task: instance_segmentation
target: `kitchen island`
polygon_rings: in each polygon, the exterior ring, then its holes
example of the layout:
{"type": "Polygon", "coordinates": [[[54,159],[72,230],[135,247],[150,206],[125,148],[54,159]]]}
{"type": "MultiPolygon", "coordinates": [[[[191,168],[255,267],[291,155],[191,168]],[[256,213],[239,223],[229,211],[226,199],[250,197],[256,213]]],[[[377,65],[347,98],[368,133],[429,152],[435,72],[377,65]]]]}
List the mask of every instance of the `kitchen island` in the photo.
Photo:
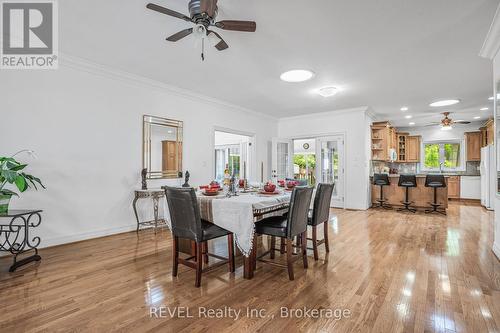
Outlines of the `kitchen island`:
{"type": "MultiPolygon", "coordinates": [[[[409,201],[413,202],[411,206],[421,209],[426,209],[430,208],[430,202],[433,202],[434,194],[433,188],[425,187],[426,174],[421,175],[417,175],[417,187],[409,189],[409,201]]],[[[398,187],[399,175],[395,174],[389,174],[390,186],[384,186],[384,197],[387,201],[387,204],[394,206],[404,206],[401,202],[405,200],[405,187],[398,187]]],[[[447,209],[448,205],[448,188],[437,188],[437,202],[443,205],[439,208],[447,209]]],[[[371,189],[372,203],[376,201],[380,194],[380,187],[372,184],[371,189]]],[[[446,183],[448,183],[449,176],[445,176],[446,183]]]]}

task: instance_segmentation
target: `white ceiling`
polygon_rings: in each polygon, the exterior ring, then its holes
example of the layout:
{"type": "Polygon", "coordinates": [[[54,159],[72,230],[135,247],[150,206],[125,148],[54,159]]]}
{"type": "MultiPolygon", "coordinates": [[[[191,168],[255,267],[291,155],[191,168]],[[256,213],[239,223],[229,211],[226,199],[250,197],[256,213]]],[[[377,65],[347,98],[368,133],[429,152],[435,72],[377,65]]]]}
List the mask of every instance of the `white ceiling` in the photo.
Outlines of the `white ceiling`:
{"type": "MultiPolygon", "coordinates": [[[[409,114],[415,115],[416,122],[434,121],[441,116],[430,117],[428,103],[443,98],[460,98],[462,102],[459,107],[451,108],[462,112],[460,119],[478,114],[479,107],[491,106],[487,99],[492,93],[492,70],[490,62],[477,56],[500,0],[319,0],[309,1],[287,0],[219,0],[219,19],[256,20],[257,33],[220,32],[231,48],[221,53],[212,48],[203,64],[192,36],[174,44],[166,41],[166,37],[182,29],[189,27],[189,23],[148,10],[144,6],[150,1],[134,0],[65,0],[59,2],[60,51],[75,56],[130,72],[257,111],[280,117],[369,105],[382,118],[388,118],[400,125],[408,124],[399,108],[404,105],[410,107],[409,114]],[[281,72],[295,68],[312,69],[316,74],[314,79],[305,83],[293,84],[279,81],[281,72]],[[336,97],[326,99],[313,93],[314,89],[331,84],[343,89],[336,97]]],[[[155,3],[186,14],[188,0],[150,0],[155,3]]],[[[441,111],[431,110],[431,115],[441,111]]]]}

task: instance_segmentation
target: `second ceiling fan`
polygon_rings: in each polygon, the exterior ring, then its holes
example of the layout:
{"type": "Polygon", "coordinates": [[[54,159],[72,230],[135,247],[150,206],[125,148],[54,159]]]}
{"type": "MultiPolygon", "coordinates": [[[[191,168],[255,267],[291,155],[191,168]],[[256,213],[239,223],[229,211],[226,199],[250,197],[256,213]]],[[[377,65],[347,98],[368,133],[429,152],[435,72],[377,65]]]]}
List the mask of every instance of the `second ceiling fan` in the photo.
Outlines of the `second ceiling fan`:
{"type": "MultiPolygon", "coordinates": [[[[256,32],[256,23],[253,21],[248,21],[228,20],[216,21],[218,11],[217,0],[190,0],[188,5],[190,17],[183,14],[155,4],[149,3],[146,7],[152,10],[195,24],[195,27],[189,28],[181,31],[167,38],[168,41],[175,42],[194,33],[203,37],[208,37],[209,39],[216,40],[215,47],[220,51],[227,49],[228,45],[217,32],[209,29],[212,27],[219,28],[224,30],[228,30],[246,32],[256,32]]],[[[204,58],[202,52],[202,59],[204,58]]]]}

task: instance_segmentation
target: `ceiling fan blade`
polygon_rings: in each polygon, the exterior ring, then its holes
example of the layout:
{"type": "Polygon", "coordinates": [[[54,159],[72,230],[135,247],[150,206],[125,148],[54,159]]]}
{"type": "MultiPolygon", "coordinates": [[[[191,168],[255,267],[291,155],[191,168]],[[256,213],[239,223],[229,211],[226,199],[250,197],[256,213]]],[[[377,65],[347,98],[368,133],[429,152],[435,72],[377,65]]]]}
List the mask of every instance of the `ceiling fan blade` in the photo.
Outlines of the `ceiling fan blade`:
{"type": "Polygon", "coordinates": [[[185,15],[175,11],[166,8],[152,3],[148,3],[146,7],[149,9],[168,15],[177,18],[190,22],[192,22],[191,18],[185,15]]]}
{"type": "Polygon", "coordinates": [[[200,0],[200,9],[201,13],[206,13],[212,18],[214,18],[217,8],[217,0],[200,0]]]}
{"type": "Polygon", "coordinates": [[[175,42],[193,33],[193,28],[190,28],[183,30],[171,36],[166,39],[168,41],[175,42]]]}
{"type": "Polygon", "coordinates": [[[228,20],[225,20],[215,23],[215,26],[224,30],[240,31],[245,32],[255,32],[256,30],[256,22],[250,21],[242,21],[228,20]]]}
{"type": "Polygon", "coordinates": [[[214,31],[210,31],[209,29],[209,38],[210,36],[210,35],[214,35],[220,40],[215,46],[216,49],[217,47],[217,50],[222,51],[228,48],[229,47],[228,45],[222,38],[219,34],[214,31]]]}
{"type": "Polygon", "coordinates": [[[453,124],[469,124],[472,122],[468,121],[464,121],[460,120],[458,121],[453,121],[453,124]]]}

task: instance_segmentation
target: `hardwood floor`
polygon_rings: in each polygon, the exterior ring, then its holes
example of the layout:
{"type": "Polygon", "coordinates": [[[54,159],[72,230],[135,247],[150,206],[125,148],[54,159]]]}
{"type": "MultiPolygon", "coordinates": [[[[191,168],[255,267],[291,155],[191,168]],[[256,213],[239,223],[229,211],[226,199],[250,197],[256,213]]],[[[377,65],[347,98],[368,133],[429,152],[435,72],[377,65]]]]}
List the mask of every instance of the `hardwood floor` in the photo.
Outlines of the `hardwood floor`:
{"type": "MultiPolygon", "coordinates": [[[[258,331],[355,332],[500,332],[500,263],[491,251],[493,235],[493,214],[476,205],[450,202],[448,217],[374,210],[364,211],[332,211],[338,216],[330,222],[330,254],[326,256],[324,246],[320,246],[319,261],[314,261],[309,250],[309,270],[303,270],[301,260],[295,264],[295,281],[289,281],[285,270],[258,262],[254,280],[243,280],[242,258],[237,260],[237,273],[229,274],[225,266],[203,275],[201,289],[194,288],[194,272],[180,265],[178,278],[171,277],[171,254],[172,240],[168,232],[143,231],[137,236],[134,232],[41,250],[42,261],[8,274],[9,258],[0,259],[0,332],[53,331],[130,332],[195,332],[199,331],[230,332],[258,331]],[[281,318],[280,307],[349,310],[351,315],[340,318],[281,318]],[[231,318],[211,319],[197,316],[200,308],[222,309],[226,306],[243,312],[238,320],[231,318]],[[176,307],[188,307],[193,318],[183,318],[180,312],[172,317],[166,312],[164,318],[150,318],[150,307],[162,307],[172,310],[176,307]],[[263,318],[246,316],[246,307],[266,310],[263,318]]],[[[222,241],[214,250],[225,254],[226,244],[222,241]]],[[[278,253],[275,258],[283,260],[285,256],[278,253]]]]}

